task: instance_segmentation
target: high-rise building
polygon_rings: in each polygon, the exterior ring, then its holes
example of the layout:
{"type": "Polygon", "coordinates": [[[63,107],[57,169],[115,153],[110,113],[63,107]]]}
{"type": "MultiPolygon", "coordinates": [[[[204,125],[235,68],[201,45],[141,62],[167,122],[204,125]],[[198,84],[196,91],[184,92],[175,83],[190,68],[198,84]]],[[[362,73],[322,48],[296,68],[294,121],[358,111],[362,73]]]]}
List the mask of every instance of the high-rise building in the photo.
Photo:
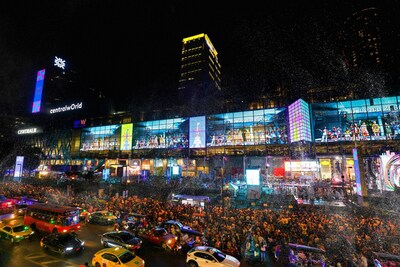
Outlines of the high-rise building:
{"type": "Polygon", "coordinates": [[[342,51],[347,67],[351,68],[364,67],[368,68],[373,67],[380,66],[385,63],[386,57],[383,47],[384,24],[379,9],[372,7],[354,13],[349,17],[348,17],[344,23],[342,31],[340,33],[340,38],[342,45],[342,51]]]}
{"type": "Polygon", "coordinates": [[[197,101],[214,95],[221,91],[221,66],[218,59],[218,54],[207,34],[202,33],[194,36],[184,38],[182,41],[182,54],[179,84],[178,90],[181,104],[186,104],[193,103],[197,101]]]}

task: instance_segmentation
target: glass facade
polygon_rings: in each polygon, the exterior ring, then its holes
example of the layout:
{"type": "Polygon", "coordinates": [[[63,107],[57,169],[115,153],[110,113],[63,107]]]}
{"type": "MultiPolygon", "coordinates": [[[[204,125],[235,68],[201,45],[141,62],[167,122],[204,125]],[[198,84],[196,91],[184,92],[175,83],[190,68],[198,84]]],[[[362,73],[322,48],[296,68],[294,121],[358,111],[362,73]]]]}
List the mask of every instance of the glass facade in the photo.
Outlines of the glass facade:
{"type": "Polygon", "coordinates": [[[399,123],[399,97],[387,97],[385,98],[380,98],[357,100],[337,102],[311,104],[312,110],[312,120],[314,132],[314,141],[317,142],[356,141],[377,140],[387,140],[398,139],[400,134],[399,123]]]}
{"type": "Polygon", "coordinates": [[[189,120],[181,118],[174,118],[176,119],[171,119],[152,121],[142,122],[134,124],[133,139],[133,149],[142,149],[165,148],[188,148],[188,144],[189,120]]]}
{"type": "Polygon", "coordinates": [[[212,115],[207,118],[207,146],[211,147],[216,146],[227,146],[231,145],[236,146],[267,144],[283,144],[287,143],[286,112],[286,108],[276,108],[272,109],[268,109],[249,111],[212,115]]]}
{"type": "Polygon", "coordinates": [[[120,150],[121,129],[122,125],[108,125],[106,126],[102,126],[86,128],[82,130],[81,138],[81,142],[80,151],[92,151],[115,150],[120,150]]]}

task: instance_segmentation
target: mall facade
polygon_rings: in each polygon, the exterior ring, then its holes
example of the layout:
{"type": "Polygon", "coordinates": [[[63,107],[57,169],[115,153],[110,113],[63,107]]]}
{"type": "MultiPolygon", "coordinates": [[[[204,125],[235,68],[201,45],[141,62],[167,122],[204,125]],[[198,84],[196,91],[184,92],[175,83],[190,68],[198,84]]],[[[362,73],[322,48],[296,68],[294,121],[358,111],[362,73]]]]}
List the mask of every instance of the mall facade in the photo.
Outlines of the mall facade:
{"type": "Polygon", "coordinates": [[[90,171],[101,173],[103,178],[118,177],[129,179],[140,177],[144,179],[150,175],[164,176],[168,178],[178,177],[184,179],[196,176],[220,177],[236,179],[243,179],[248,169],[259,170],[260,176],[264,183],[271,181],[279,181],[283,183],[305,183],[312,180],[328,181],[333,184],[352,183],[362,186],[363,190],[392,191],[399,186],[400,167],[400,129],[399,124],[400,96],[319,103],[309,103],[300,99],[286,107],[251,110],[202,116],[136,122],[128,115],[119,116],[96,125],[96,120],[75,120],[70,128],[53,129],[48,131],[38,126],[18,130],[19,142],[28,143],[41,148],[45,155],[37,172],[38,177],[58,172],[73,171],[81,172],[90,171]]]}

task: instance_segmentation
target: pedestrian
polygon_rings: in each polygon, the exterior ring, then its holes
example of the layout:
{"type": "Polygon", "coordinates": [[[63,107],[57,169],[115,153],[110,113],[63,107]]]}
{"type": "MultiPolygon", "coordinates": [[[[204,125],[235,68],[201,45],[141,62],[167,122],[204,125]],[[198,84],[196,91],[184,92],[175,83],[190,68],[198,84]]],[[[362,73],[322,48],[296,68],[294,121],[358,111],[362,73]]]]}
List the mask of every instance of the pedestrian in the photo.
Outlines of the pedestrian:
{"type": "Polygon", "coordinates": [[[266,262],[267,260],[267,244],[265,240],[264,239],[261,243],[260,252],[261,262],[266,262]]]}

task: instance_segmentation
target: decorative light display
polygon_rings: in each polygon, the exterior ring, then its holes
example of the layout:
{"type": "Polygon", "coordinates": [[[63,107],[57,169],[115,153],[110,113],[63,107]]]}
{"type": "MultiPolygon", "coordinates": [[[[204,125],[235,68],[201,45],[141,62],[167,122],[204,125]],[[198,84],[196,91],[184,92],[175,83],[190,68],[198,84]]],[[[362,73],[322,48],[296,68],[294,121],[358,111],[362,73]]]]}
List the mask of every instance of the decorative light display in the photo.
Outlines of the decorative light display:
{"type": "Polygon", "coordinates": [[[40,112],[41,107],[41,103],[43,87],[45,75],[45,69],[43,69],[37,72],[37,78],[36,83],[34,96],[32,108],[32,113],[36,113],[40,112]]]}
{"type": "Polygon", "coordinates": [[[300,99],[288,106],[289,128],[289,138],[290,142],[307,141],[311,141],[311,135],[310,116],[308,103],[301,99],[300,99]]]}
{"type": "Polygon", "coordinates": [[[56,55],[54,62],[54,66],[58,67],[62,69],[65,69],[66,63],[66,61],[60,58],[59,59],[56,55]]]}

